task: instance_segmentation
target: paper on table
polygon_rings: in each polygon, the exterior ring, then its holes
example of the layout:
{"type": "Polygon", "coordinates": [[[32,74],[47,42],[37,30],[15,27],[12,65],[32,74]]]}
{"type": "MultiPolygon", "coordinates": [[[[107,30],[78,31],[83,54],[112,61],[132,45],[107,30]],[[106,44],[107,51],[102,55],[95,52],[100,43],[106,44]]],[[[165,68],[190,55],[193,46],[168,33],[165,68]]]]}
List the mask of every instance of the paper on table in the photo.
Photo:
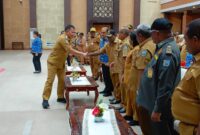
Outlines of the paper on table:
{"type": "Polygon", "coordinates": [[[75,67],[75,68],[72,66],[67,66],[67,71],[81,71],[81,68],[79,67],[75,67]]]}
{"type": "Polygon", "coordinates": [[[118,127],[116,119],[114,110],[113,109],[109,109],[109,110],[104,112],[104,117],[103,115],[104,122],[100,123],[95,123],[94,120],[94,116],[92,114],[92,109],[86,109],[84,113],[83,123],[82,128],[82,134],[85,135],[120,135],[120,131],[118,127]]]}
{"type": "Polygon", "coordinates": [[[72,77],[70,77],[70,81],[72,85],[91,85],[91,84],[86,77],[80,77],[76,80],[74,82],[72,77]]]}

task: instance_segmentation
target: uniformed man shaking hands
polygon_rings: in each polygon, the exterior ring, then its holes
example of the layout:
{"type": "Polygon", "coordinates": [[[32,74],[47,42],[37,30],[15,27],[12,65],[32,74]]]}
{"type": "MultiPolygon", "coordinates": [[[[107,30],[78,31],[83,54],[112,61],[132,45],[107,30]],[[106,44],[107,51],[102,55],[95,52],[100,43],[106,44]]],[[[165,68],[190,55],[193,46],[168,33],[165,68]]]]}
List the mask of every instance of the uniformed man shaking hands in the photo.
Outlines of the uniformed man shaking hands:
{"type": "Polygon", "coordinates": [[[70,52],[71,53],[77,55],[81,55],[86,56],[86,53],[80,52],[76,50],[72,49],[71,44],[71,39],[75,36],[76,32],[75,31],[75,27],[72,25],[68,25],[65,27],[65,31],[64,34],[60,35],[57,40],[55,46],[54,46],[52,51],[48,58],[47,63],[48,70],[48,74],[47,81],[46,81],[43,93],[43,100],[42,105],[44,109],[47,109],[49,106],[48,100],[49,100],[51,94],[52,88],[52,87],[55,77],[56,74],[58,78],[57,94],[58,98],[57,97],[57,102],[66,103],[66,101],[64,97],[64,85],[65,67],[65,63],[66,59],[70,52]]]}

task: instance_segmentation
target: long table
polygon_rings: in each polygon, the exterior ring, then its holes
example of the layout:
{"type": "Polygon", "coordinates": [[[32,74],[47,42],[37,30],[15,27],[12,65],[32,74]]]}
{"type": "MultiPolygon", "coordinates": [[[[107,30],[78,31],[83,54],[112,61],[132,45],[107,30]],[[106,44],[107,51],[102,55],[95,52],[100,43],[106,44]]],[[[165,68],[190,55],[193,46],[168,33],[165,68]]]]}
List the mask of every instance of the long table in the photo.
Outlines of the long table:
{"type": "MultiPolygon", "coordinates": [[[[69,121],[71,128],[71,135],[82,135],[82,126],[84,111],[86,108],[90,108],[92,107],[82,106],[76,106],[69,109],[69,115],[70,117],[69,121]]],[[[136,134],[130,126],[126,121],[121,115],[118,111],[115,111],[116,118],[117,122],[121,135],[136,135],[136,134]]]]}

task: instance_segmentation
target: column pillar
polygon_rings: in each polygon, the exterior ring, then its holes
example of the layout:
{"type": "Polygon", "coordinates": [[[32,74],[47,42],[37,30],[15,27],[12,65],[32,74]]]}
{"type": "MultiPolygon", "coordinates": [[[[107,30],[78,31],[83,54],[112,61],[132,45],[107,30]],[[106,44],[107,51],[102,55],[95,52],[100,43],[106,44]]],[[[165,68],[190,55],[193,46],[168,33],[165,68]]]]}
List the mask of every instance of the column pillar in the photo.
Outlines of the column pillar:
{"type": "Polygon", "coordinates": [[[186,28],[187,22],[187,18],[188,14],[187,16],[188,12],[189,11],[184,11],[183,17],[182,20],[182,32],[183,34],[186,28]]]}
{"type": "Polygon", "coordinates": [[[65,27],[67,24],[71,24],[71,0],[64,0],[64,23],[65,27]]]}
{"type": "Polygon", "coordinates": [[[30,28],[37,28],[37,21],[36,8],[36,0],[29,0],[30,4],[30,28]]]}

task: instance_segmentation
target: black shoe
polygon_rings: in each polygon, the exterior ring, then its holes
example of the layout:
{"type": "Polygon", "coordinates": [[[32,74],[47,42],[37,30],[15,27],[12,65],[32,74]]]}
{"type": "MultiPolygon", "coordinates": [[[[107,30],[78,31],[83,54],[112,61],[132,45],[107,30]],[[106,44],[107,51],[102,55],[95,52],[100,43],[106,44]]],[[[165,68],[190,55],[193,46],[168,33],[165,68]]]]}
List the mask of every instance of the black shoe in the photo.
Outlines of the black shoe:
{"type": "Polygon", "coordinates": [[[133,120],[129,122],[129,125],[132,126],[138,126],[140,124],[138,123],[140,122],[133,120]]]}
{"type": "Polygon", "coordinates": [[[113,98],[108,100],[111,102],[112,102],[117,99],[113,98]]]}
{"type": "Polygon", "coordinates": [[[104,90],[98,93],[102,94],[105,94],[107,92],[104,90]]]}
{"type": "Polygon", "coordinates": [[[124,108],[123,108],[119,110],[119,113],[126,113],[126,109],[124,108]]]}
{"type": "Polygon", "coordinates": [[[122,101],[118,101],[116,100],[112,102],[109,103],[112,104],[118,104],[122,101]]]}
{"type": "Polygon", "coordinates": [[[119,111],[120,110],[124,107],[117,107],[119,108],[115,108],[115,110],[119,111]]]}
{"type": "Polygon", "coordinates": [[[99,77],[95,77],[94,80],[97,81],[99,77]]]}
{"type": "Polygon", "coordinates": [[[34,71],[36,72],[32,72],[35,74],[41,73],[41,71],[34,71]]]}
{"type": "Polygon", "coordinates": [[[57,102],[63,103],[66,103],[66,99],[64,98],[59,98],[58,97],[57,102]]]}
{"type": "Polygon", "coordinates": [[[133,121],[133,117],[126,115],[124,117],[125,120],[129,121],[133,121]]]}
{"type": "Polygon", "coordinates": [[[110,93],[106,93],[102,95],[105,97],[108,97],[113,95],[110,93]]]}
{"type": "Polygon", "coordinates": [[[49,105],[48,100],[43,100],[42,105],[44,109],[48,109],[49,107],[49,105]]]}

